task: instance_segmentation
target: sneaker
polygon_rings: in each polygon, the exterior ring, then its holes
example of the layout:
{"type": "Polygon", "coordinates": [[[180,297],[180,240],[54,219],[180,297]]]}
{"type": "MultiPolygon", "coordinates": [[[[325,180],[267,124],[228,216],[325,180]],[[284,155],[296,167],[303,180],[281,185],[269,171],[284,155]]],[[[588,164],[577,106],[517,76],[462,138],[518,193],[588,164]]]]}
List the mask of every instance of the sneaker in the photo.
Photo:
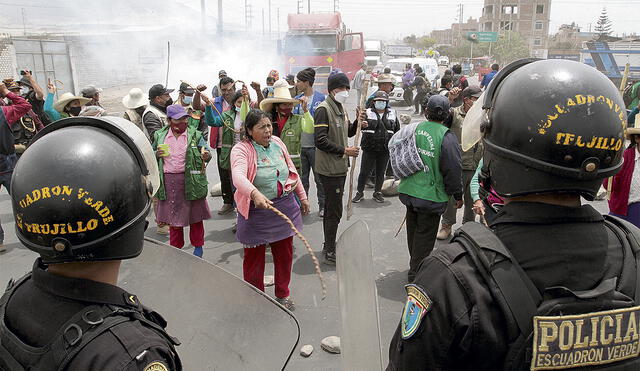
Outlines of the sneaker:
{"type": "Polygon", "coordinates": [[[167,236],[169,235],[169,225],[165,224],[158,224],[157,226],[156,233],[160,235],[167,236]]]}
{"type": "Polygon", "coordinates": [[[336,255],[335,251],[332,252],[326,251],[324,253],[324,264],[331,265],[336,265],[336,255]]]}
{"type": "Polygon", "coordinates": [[[353,203],[357,203],[361,201],[364,197],[364,194],[365,193],[357,191],[355,196],[352,200],[353,203]]]}
{"type": "Polygon", "coordinates": [[[452,225],[443,223],[437,235],[437,239],[442,240],[448,239],[451,235],[452,225]]]}
{"type": "Polygon", "coordinates": [[[232,211],[234,209],[232,204],[223,204],[221,208],[218,211],[218,215],[225,215],[232,211]]]}
{"type": "Polygon", "coordinates": [[[295,309],[295,304],[291,298],[290,297],[282,298],[277,298],[277,296],[275,300],[284,307],[290,311],[294,311],[295,309]]]}
{"type": "Polygon", "coordinates": [[[6,251],[6,248],[4,244],[2,243],[0,243],[0,253],[6,251]]]}
{"type": "Polygon", "coordinates": [[[193,248],[195,249],[194,250],[193,255],[198,256],[196,257],[202,258],[203,256],[203,247],[201,246],[197,246],[193,248]]]}
{"type": "Polygon", "coordinates": [[[374,200],[379,203],[383,203],[385,201],[383,196],[381,192],[374,192],[373,197],[374,200]]]}

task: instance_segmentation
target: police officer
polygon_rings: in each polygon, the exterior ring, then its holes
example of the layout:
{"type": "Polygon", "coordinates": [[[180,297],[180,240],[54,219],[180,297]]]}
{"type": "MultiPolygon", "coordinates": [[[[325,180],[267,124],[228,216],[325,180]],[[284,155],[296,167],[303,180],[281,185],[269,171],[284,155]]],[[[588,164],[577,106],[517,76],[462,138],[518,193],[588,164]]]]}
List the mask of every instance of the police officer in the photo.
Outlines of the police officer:
{"type": "Polygon", "coordinates": [[[57,121],[40,132],[15,167],[11,195],[18,239],[29,249],[39,254],[30,273],[16,282],[12,282],[0,301],[0,370],[139,370],[152,371],[181,370],[181,363],[175,349],[179,342],[165,332],[166,323],[159,314],[142,305],[136,296],[116,286],[121,260],[137,257],[142,251],[146,218],[151,207],[151,196],[159,184],[158,171],[153,152],[144,134],[133,124],[121,118],[97,118],[81,117],[57,121]]]}
{"type": "Polygon", "coordinates": [[[637,322],[640,308],[636,290],[640,284],[631,235],[639,231],[634,227],[603,216],[590,205],[582,205],[580,197],[593,201],[603,178],[611,176],[620,169],[625,118],[623,101],[614,85],[597,70],[577,62],[529,59],[514,62],[497,75],[485,94],[480,119],[472,126],[483,129],[485,150],[482,186],[492,188],[505,199],[505,204],[490,225],[492,232],[475,222],[465,223],[449,245],[439,248],[423,261],[413,284],[406,285],[407,300],[400,323],[390,345],[388,370],[480,370],[573,368],[639,370],[637,322]]]}

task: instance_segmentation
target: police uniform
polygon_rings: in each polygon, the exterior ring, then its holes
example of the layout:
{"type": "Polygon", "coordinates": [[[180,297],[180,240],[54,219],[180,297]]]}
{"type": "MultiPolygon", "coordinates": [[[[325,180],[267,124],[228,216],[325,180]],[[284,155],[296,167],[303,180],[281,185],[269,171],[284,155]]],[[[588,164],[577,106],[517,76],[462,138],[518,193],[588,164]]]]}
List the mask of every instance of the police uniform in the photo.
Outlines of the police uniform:
{"type": "MultiPolygon", "coordinates": [[[[406,286],[407,298],[400,323],[390,345],[388,370],[536,370],[557,369],[640,370],[640,231],[629,223],[610,216],[602,216],[590,205],[580,205],[580,197],[593,201],[603,179],[614,175],[622,165],[621,150],[625,125],[624,105],[616,88],[604,75],[582,64],[568,61],[526,59],[514,62],[496,75],[477,111],[463,128],[463,138],[482,137],[485,149],[481,174],[482,187],[503,197],[506,201],[490,224],[491,230],[471,221],[456,231],[450,244],[439,248],[422,261],[414,282],[406,286]]],[[[463,149],[475,145],[463,142],[463,149]]]]}
{"type": "MultiPolygon", "coordinates": [[[[181,370],[181,364],[174,347],[178,343],[164,331],[166,323],[160,315],[143,306],[134,295],[112,285],[83,279],[65,277],[48,272],[39,258],[35,263],[31,274],[23,279],[6,300],[4,321],[0,326],[0,347],[13,350],[14,357],[21,360],[28,357],[39,358],[28,352],[17,352],[13,349],[33,347],[46,354],[47,348],[65,351],[55,351],[54,359],[62,361],[65,355],[78,351],[68,362],[64,370],[139,370],[150,371],[181,370]],[[95,306],[103,308],[106,312],[113,313],[120,311],[127,314],[130,318],[120,317],[125,321],[112,326],[84,345],[83,340],[94,335],[98,325],[90,326],[81,318],[75,315],[95,306]],[[73,325],[86,327],[81,335],[73,325]]],[[[98,322],[100,316],[94,312],[86,318],[93,322],[98,322]]]]}

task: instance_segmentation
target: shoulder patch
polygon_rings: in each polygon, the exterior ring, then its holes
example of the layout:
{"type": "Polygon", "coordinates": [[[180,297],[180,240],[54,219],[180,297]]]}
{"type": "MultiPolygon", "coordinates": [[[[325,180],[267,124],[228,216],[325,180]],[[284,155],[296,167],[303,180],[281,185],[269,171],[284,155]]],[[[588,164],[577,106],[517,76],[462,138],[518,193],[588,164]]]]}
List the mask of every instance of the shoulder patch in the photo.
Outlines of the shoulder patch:
{"type": "Polygon", "coordinates": [[[401,321],[401,333],[403,339],[408,339],[414,335],[418,329],[423,318],[432,306],[432,301],[424,291],[422,288],[414,284],[409,284],[404,287],[407,293],[407,301],[404,308],[401,321]]]}
{"type": "Polygon", "coordinates": [[[167,367],[164,363],[157,361],[155,361],[151,363],[144,368],[144,371],[169,371],[167,367]]]}

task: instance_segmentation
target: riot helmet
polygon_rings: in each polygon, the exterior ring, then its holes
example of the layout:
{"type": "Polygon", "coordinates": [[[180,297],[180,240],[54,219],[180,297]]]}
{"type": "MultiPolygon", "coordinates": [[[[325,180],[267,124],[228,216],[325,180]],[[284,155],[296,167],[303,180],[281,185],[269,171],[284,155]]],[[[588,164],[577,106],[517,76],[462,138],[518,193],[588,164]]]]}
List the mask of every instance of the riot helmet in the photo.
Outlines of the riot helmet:
{"type": "Polygon", "coordinates": [[[597,70],[582,63],[564,60],[548,60],[524,59],[511,63],[496,75],[483,95],[470,110],[463,124],[463,150],[473,145],[473,140],[467,138],[480,138],[474,131],[482,129],[485,149],[483,174],[493,189],[502,196],[507,197],[556,192],[576,193],[588,200],[594,199],[603,178],[614,175],[622,166],[623,133],[626,123],[625,107],[622,97],[612,82],[597,70]]]}
{"type": "Polygon", "coordinates": [[[152,148],[142,131],[129,121],[115,117],[74,117],[57,121],[46,127],[36,135],[14,169],[11,186],[12,203],[18,239],[28,248],[38,253],[46,264],[67,262],[116,260],[136,257],[142,251],[143,237],[152,197],[159,186],[158,166],[152,148]]]}

